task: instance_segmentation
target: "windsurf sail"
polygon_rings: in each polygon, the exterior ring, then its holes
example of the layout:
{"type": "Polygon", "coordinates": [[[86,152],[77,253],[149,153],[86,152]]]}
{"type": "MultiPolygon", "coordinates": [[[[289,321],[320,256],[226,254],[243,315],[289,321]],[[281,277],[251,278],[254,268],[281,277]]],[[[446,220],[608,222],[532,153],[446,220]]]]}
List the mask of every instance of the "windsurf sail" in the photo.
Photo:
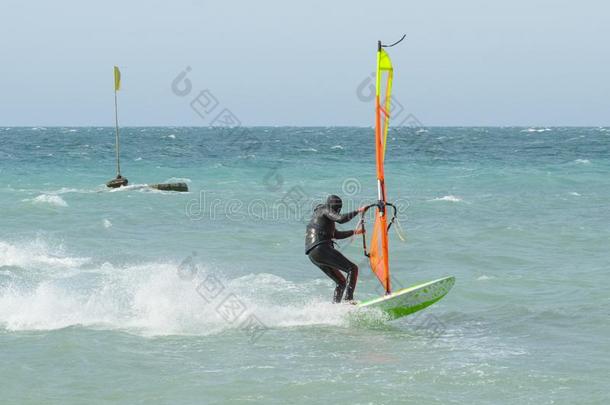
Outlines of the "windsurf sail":
{"type": "MultiPolygon", "coordinates": [[[[384,48],[391,47],[402,41],[404,37],[392,45],[382,45],[381,41],[378,41],[377,52],[375,111],[375,135],[376,157],[377,187],[377,203],[369,207],[376,206],[375,219],[371,240],[370,251],[367,253],[366,240],[363,233],[364,254],[368,256],[371,268],[387,294],[391,294],[391,284],[389,264],[389,253],[388,232],[396,216],[396,210],[394,206],[387,202],[384,169],[384,163],[391,109],[391,93],[393,81],[393,66],[389,55],[384,48]],[[389,206],[393,209],[393,218],[388,222],[389,206]]],[[[361,222],[364,228],[364,212],[361,222]]]]}

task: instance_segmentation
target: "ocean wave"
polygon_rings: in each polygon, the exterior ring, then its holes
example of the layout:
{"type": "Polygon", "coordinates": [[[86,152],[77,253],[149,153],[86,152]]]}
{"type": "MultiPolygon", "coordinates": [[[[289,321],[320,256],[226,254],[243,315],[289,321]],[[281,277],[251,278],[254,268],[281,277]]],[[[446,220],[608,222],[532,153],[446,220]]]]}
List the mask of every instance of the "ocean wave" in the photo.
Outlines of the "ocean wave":
{"type": "MultiPolygon", "coordinates": [[[[136,190],[153,190],[147,185],[149,184],[145,184],[141,183],[143,184],[133,184],[116,188],[108,188],[104,186],[103,190],[105,191],[112,192],[124,192],[136,190]]],[[[154,190],[157,191],[159,190],[154,190]]]]}
{"type": "Polygon", "coordinates": [[[590,160],[586,159],[578,159],[574,160],[574,163],[579,164],[590,164],[591,162],[590,160]]]}
{"type": "Polygon", "coordinates": [[[459,197],[452,195],[446,195],[446,196],[435,198],[429,201],[444,201],[455,202],[459,202],[463,201],[463,199],[459,197]]]}
{"type": "Polygon", "coordinates": [[[146,336],[171,335],[209,335],[231,330],[250,333],[246,325],[255,320],[261,329],[321,325],[349,327],[355,308],[348,305],[336,305],[329,302],[329,282],[321,283],[317,280],[305,283],[295,283],[271,274],[252,274],[235,278],[226,277],[222,271],[199,264],[194,271],[181,269],[181,263],[165,262],[152,262],[115,267],[108,263],[93,265],[86,260],[67,256],[55,257],[43,250],[33,257],[30,250],[4,243],[0,245],[0,256],[4,262],[23,267],[44,266],[45,262],[52,262],[60,267],[70,268],[70,272],[36,272],[37,279],[28,283],[18,282],[22,272],[14,272],[7,282],[0,284],[0,327],[9,330],[52,330],[75,326],[97,329],[118,330],[146,336]]]}
{"type": "Polygon", "coordinates": [[[42,194],[32,199],[25,199],[21,201],[27,202],[31,202],[38,205],[50,205],[56,207],[69,207],[66,201],[62,199],[59,195],[51,194],[42,194]]]}
{"type": "Polygon", "coordinates": [[[520,131],[521,132],[536,133],[552,131],[552,129],[548,128],[536,128],[532,127],[532,128],[525,129],[520,131]]]}
{"type": "Polygon", "coordinates": [[[48,193],[54,195],[64,194],[71,193],[91,193],[96,192],[96,190],[88,189],[78,189],[74,188],[62,187],[61,189],[49,191],[48,193]]]}
{"type": "Polygon", "coordinates": [[[335,145],[331,147],[332,150],[336,150],[337,149],[342,150],[344,149],[343,146],[339,145],[335,145]]]}
{"type": "Polygon", "coordinates": [[[64,269],[72,269],[77,268],[89,262],[89,258],[67,256],[61,247],[52,247],[44,241],[40,239],[18,243],[4,241],[0,241],[0,265],[5,266],[15,266],[26,269],[33,269],[42,267],[46,268],[49,266],[64,269]]]}
{"type": "Polygon", "coordinates": [[[172,177],[165,180],[164,183],[173,183],[180,182],[189,183],[189,184],[193,181],[189,178],[173,177],[172,177]]]}

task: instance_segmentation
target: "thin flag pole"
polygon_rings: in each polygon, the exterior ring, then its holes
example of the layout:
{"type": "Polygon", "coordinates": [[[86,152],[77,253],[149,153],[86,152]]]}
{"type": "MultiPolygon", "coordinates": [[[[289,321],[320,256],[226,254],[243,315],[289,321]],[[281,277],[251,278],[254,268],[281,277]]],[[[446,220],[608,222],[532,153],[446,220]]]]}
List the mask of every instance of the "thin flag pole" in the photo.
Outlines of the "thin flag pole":
{"type": "Polygon", "coordinates": [[[117,93],[117,91],[115,87],[114,95],[115,117],[116,139],[116,153],[117,173],[117,177],[120,176],[120,150],[119,135],[118,114],[117,93]]]}
{"type": "Polygon", "coordinates": [[[121,176],[120,163],[120,138],[118,118],[118,98],[117,93],[120,89],[121,77],[120,71],[118,67],[114,65],[114,96],[115,118],[116,152],[117,177],[114,179],[106,183],[107,187],[114,188],[125,186],[128,184],[128,180],[121,176]]]}

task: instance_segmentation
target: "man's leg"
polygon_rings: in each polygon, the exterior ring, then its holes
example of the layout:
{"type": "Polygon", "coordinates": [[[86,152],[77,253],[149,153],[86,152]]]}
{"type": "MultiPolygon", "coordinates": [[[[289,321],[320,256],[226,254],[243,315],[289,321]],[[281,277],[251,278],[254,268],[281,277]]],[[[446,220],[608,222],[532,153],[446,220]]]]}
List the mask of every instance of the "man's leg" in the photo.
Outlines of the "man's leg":
{"type": "MultiPolygon", "coordinates": [[[[324,266],[340,274],[337,269],[347,273],[347,290],[345,298],[347,300],[353,300],[353,296],[357,282],[358,274],[358,266],[350,261],[340,252],[329,246],[319,246],[311,253],[315,253],[314,258],[309,257],[317,266],[321,268],[324,266]]],[[[341,273],[342,278],[345,279],[341,273]]]]}
{"type": "Polygon", "coordinates": [[[328,266],[321,265],[319,266],[322,270],[326,274],[336,283],[336,287],[334,291],[333,302],[336,303],[340,303],[342,299],[346,286],[346,280],[342,273],[338,270],[332,268],[328,266]]]}
{"type": "Polygon", "coordinates": [[[325,256],[329,261],[329,266],[330,264],[333,268],[337,268],[347,273],[347,289],[345,299],[350,301],[353,300],[353,295],[356,287],[358,276],[358,266],[346,258],[342,253],[338,251],[331,247],[325,256]]]}
{"type": "Polygon", "coordinates": [[[337,303],[341,302],[342,297],[346,286],[346,280],[341,272],[329,266],[320,263],[310,256],[309,255],[310,260],[326,274],[330,278],[336,283],[336,287],[334,293],[333,302],[337,303]]]}

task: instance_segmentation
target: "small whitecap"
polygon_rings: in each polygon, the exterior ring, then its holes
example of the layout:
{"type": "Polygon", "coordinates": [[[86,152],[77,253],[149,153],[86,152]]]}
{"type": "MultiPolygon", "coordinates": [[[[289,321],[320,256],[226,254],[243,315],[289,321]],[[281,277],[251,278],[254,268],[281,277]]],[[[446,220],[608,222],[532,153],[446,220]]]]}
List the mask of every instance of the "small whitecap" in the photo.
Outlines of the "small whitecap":
{"type": "Polygon", "coordinates": [[[580,196],[582,195],[577,192],[570,192],[569,194],[573,196],[580,196]]]}
{"type": "Polygon", "coordinates": [[[60,196],[56,195],[43,194],[38,196],[33,199],[27,199],[22,201],[30,201],[38,205],[49,205],[57,207],[67,207],[68,205],[65,200],[63,200],[60,196]]]}
{"type": "Polygon", "coordinates": [[[103,222],[103,226],[107,229],[111,227],[112,225],[111,221],[107,220],[109,219],[104,219],[103,222]]]}
{"type": "Polygon", "coordinates": [[[343,150],[344,148],[340,145],[335,145],[330,148],[332,149],[336,149],[343,150]]]}
{"type": "MultiPolygon", "coordinates": [[[[179,182],[190,183],[193,181],[189,178],[173,177],[172,177],[165,180],[164,183],[174,183],[179,182]]],[[[252,156],[254,156],[253,154],[252,156]]]]}
{"type": "Polygon", "coordinates": [[[486,275],[482,275],[477,278],[477,281],[484,281],[492,279],[492,277],[486,275]]]}
{"type": "Polygon", "coordinates": [[[589,164],[591,163],[590,160],[586,159],[576,159],[574,162],[578,164],[589,164]]]}
{"type": "Polygon", "coordinates": [[[171,134],[167,136],[167,138],[174,139],[176,139],[176,136],[173,134],[171,134]]]}
{"type": "Polygon", "coordinates": [[[141,161],[142,159],[142,157],[137,157],[139,158],[134,159],[134,161],[141,161]]]}
{"type": "Polygon", "coordinates": [[[430,201],[444,201],[455,202],[459,202],[463,201],[462,198],[452,195],[446,195],[446,196],[435,198],[432,200],[430,201]]]}
{"type": "Polygon", "coordinates": [[[551,131],[551,129],[549,128],[529,128],[525,130],[521,130],[520,132],[538,133],[543,132],[551,131]]]}

